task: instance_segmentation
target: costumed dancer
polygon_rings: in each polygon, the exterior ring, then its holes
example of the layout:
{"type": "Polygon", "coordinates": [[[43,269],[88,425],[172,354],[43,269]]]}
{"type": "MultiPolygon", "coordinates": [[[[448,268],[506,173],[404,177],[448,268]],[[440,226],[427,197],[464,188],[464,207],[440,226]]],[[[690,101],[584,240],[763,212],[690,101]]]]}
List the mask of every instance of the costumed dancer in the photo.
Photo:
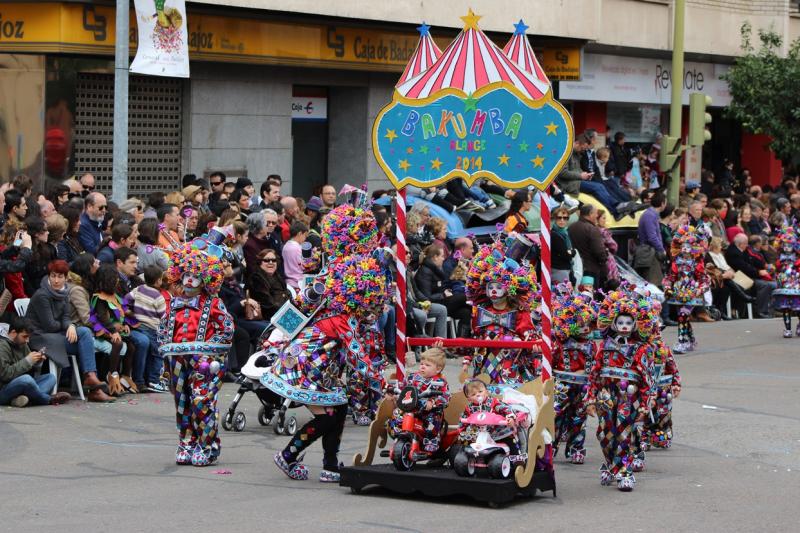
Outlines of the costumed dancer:
{"type": "Polygon", "coordinates": [[[641,436],[641,448],[643,452],[651,447],[660,448],[670,448],[673,434],[672,429],[672,410],[673,400],[679,397],[681,389],[681,378],[672,351],[662,337],[659,317],[661,309],[659,302],[653,302],[651,320],[655,325],[652,336],[649,340],[653,357],[652,373],[655,398],[649,415],[645,420],[644,426],[641,436]]]}
{"type": "MultiPolygon", "coordinates": [[[[425,451],[429,453],[434,453],[438,451],[440,446],[440,437],[444,416],[444,411],[450,401],[450,393],[447,381],[442,373],[446,362],[445,352],[440,348],[434,347],[420,353],[419,370],[408,375],[406,379],[397,384],[397,389],[401,390],[407,386],[414,386],[419,394],[430,392],[434,393],[420,406],[416,412],[418,419],[422,422],[424,434],[422,444],[425,451]]],[[[394,438],[402,429],[403,412],[398,407],[394,412],[393,417],[387,421],[387,431],[394,438]]],[[[391,397],[391,392],[386,395],[391,397]]]]}
{"type": "Polygon", "coordinates": [[[599,420],[597,435],[606,462],[600,468],[602,486],[608,486],[616,479],[618,490],[632,491],[636,480],[633,474],[634,448],[634,432],[642,425],[649,408],[653,392],[652,380],[648,360],[648,347],[637,334],[638,329],[647,326],[648,314],[647,301],[635,300],[631,295],[621,291],[612,291],[606,295],[598,311],[598,326],[603,332],[603,338],[594,358],[589,378],[589,386],[586,402],[588,416],[597,415],[599,420]]]}
{"type": "Polygon", "coordinates": [[[554,330],[554,344],[552,364],[553,374],[556,380],[554,404],[555,412],[555,421],[554,458],[557,454],[560,441],[565,441],[565,457],[574,464],[583,464],[585,460],[585,434],[586,412],[584,401],[588,387],[588,374],[594,358],[595,345],[591,335],[596,326],[597,316],[594,304],[591,297],[580,293],[572,293],[572,287],[568,284],[558,286],[554,306],[553,318],[554,330]]]}
{"type": "Polygon", "coordinates": [[[799,318],[795,335],[800,337],[800,237],[796,228],[797,224],[795,221],[794,224],[785,226],[778,231],[776,238],[776,245],[779,255],[776,264],[776,273],[777,289],[772,293],[774,300],[774,308],[782,313],[784,325],[783,338],[792,338],[791,318],[794,312],[799,318]]]}
{"type": "Polygon", "coordinates": [[[170,298],[158,332],[159,349],[162,356],[170,358],[169,365],[176,406],[176,417],[179,440],[175,463],[182,465],[206,466],[219,458],[221,448],[218,433],[218,420],[217,397],[225,371],[224,360],[231,346],[235,324],[217,295],[224,277],[224,270],[220,257],[222,250],[218,245],[201,238],[174,249],[166,275],[169,282],[182,285],[183,295],[170,298]]]}
{"type": "Polygon", "coordinates": [[[389,363],[383,353],[383,334],[373,328],[361,327],[364,341],[364,360],[371,368],[370,374],[371,379],[367,380],[362,377],[356,369],[349,369],[348,382],[350,397],[350,407],[355,425],[368,426],[376,415],[379,403],[383,396],[383,392],[386,388],[386,381],[382,375],[389,363]]]}
{"type": "Polygon", "coordinates": [[[308,478],[308,469],[301,461],[306,448],[321,437],[324,452],[323,467],[319,480],[323,482],[339,482],[338,453],[350,395],[382,379],[368,360],[370,350],[381,350],[382,338],[364,334],[381,314],[388,295],[388,278],[379,258],[369,253],[377,249],[377,226],[370,210],[345,204],[336,208],[322,220],[322,245],[328,264],[324,281],[324,293],[319,302],[313,304],[298,302],[299,308],[310,312],[312,319],[288,344],[271,346],[277,362],[261,377],[261,383],[275,393],[294,402],[306,405],[313,415],[312,419],[298,430],[284,449],[274,456],[275,465],[291,479],[304,480],[308,478]],[[371,343],[377,343],[373,349],[367,348],[371,343]]]}
{"type": "MultiPolygon", "coordinates": [[[[491,246],[484,246],[476,253],[467,275],[466,290],[467,298],[473,302],[472,327],[474,338],[493,340],[530,340],[534,339],[530,298],[537,288],[534,268],[527,264],[521,265],[513,259],[506,257],[504,246],[499,241],[491,246]]],[[[538,373],[540,361],[531,350],[507,349],[494,348],[471,352],[463,358],[463,369],[474,377],[484,374],[489,375],[491,385],[509,385],[515,388],[524,383],[535,379],[538,373]]],[[[494,393],[498,392],[498,387],[490,387],[494,393]]]]}
{"type": "Polygon", "coordinates": [[[696,306],[705,306],[704,295],[709,290],[710,280],[705,270],[704,257],[708,247],[708,236],[704,229],[690,226],[682,226],[676,231],[671,244],[671,254],[673,261],[669,271],[663,281],[663,285],[668,304],[680,305],[678,316],[678,339],[673,348],[674,353],[686,353],[695,349],[697,345],[690,320],[692,309],[696,306]]]}

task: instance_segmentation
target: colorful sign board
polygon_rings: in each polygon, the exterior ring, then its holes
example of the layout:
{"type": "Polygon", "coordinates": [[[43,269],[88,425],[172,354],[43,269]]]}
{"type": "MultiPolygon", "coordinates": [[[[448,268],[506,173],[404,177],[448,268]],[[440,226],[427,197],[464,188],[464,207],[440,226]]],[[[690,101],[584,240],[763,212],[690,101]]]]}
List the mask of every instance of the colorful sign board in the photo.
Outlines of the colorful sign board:
{"type": "Polygon", "coordinates": [[[320,97],[292,96],[292,111],[291,115],[293,120],[316,121],[322,121],[327,120],[327,98],[320,97]]]}
{"type": "Polygon", "coordinates": [[[138,46],[135,58],[130,66],[130,71],[135,73],[160,76],[189,78],[189,59],[186,9],[184,0],[135,0],[136,21],[138,28],[138,46]]]}

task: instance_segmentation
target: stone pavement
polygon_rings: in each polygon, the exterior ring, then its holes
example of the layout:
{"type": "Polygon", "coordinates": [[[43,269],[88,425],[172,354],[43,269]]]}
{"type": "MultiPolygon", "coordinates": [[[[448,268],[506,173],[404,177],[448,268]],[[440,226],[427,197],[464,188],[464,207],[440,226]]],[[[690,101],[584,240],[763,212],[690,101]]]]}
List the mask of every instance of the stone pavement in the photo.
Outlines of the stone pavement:
{"type": "MultiPolygon", "coordinates": [[[[757,320],[695,325],[701,349],[677,358],[683,379],[683,392],[674,409],[675,439],[672,450],[649,452],[647,471],[637,475],[636,491],[627,495],[599,485],[597,469],[601,461],[592,418],[589,423],[587,464],[578,467],[556,459],[558,498],[546,495],[495,510],[466,500],[431,501],[374,490],[358,496],[341,487],[319,484],[314,477],[306,482],[291,482],[271,464],[271,455],[288,440],[257,424],[258,401],[251,393],[241,404],[249,419],[243,433],[222,432],[223,461],[206,469],[174,465],[175,434],[170,395],[127,396],[113,405],[84,404],[78,401],[60,407],[0,408],[0,531],[31,532],[198,530],[203,531],[481,531],[656,531],[795,531],[800,515],[800,413],[800,339],[782,340],[780,320],[757,320]]],[[[366,430],[347,423],[340,459],[347,461],[364,445],[366,430]]],[[[315,444],[305,459],[315,477],[321,464],[320,444],[315,444]]],[[[226,409],[235,391],[235,385],[225,384],[220,407],[226,409]]],[[[455,360],[447,370],[452,384],[456,382],[455,360]]],[[[669,328],[666,336],[672,341],[676,329],[669,328]]],[[[301,421],[307,417],[304,411],[296,412],[301,421]]]]}

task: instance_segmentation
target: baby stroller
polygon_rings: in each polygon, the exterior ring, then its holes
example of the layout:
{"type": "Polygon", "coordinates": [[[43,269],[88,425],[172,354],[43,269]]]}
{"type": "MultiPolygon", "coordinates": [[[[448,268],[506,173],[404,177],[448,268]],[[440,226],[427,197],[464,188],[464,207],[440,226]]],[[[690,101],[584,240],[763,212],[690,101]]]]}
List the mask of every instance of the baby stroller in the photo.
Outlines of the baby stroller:
{"type": "MultiPolygon", "coordinates": [[[[297,429],[297,421],[295,416],[291,416],[286,420],[286,410],[300,405],[282,397],[263,386],[260,382],[260,378],[274,362],[276,355],[273,351],[262,350],[251,355],[247,362],[241,370],[241,376],[237,381],[239,388],[222,421],[223,428],[228,431],[242,432],[246,426],[246,417],[244,412],[237,410],[238,405],[245,393],[254,392],[262,404],[258,413],[258,421],[260,425],[267,426],[274,420],[277,412],[277,420],[273,427],[275,434],[293,435],[297,429]]],[[[268,336],[271,331],[267,329],[262,337],[268,336]]],[[[258,345],[264,345],[260,340],[258,345]]]]}

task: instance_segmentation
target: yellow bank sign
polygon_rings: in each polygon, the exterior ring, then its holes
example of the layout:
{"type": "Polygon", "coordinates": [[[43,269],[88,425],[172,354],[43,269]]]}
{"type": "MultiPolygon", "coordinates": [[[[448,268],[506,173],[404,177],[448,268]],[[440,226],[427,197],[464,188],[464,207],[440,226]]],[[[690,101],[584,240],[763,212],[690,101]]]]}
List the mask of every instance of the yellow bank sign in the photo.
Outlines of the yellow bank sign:
{"type": "MultiPolygon", "coordinates": [[[[273,64],[373,70],[402,71],[418,43],[418,34],[312,23],[300,23],[241,18],[188,12],[189,59],[203,61],[226,61],[238,63],[273,64]]],[[[100,55],[113,55],[115,28],[115,9],[109,6],[69,3],[21,3],[0,3],[0,52],[77,53],[100,55]]],[[[135,52],[138,37],[134,21],[129,34],[131,52],[135,52]]],[[[559,70],[551,73],[545,62],[544,69],[552,79],[559,79],[559,70]]],[[[438,41],[442,47],[448,44],[447,39],[438,41]]],[[[131,11],[131,20],[135,21],[135,12],[131,11]]],[[[581,51],[576,48],[578,58],[581,51]]]]}

